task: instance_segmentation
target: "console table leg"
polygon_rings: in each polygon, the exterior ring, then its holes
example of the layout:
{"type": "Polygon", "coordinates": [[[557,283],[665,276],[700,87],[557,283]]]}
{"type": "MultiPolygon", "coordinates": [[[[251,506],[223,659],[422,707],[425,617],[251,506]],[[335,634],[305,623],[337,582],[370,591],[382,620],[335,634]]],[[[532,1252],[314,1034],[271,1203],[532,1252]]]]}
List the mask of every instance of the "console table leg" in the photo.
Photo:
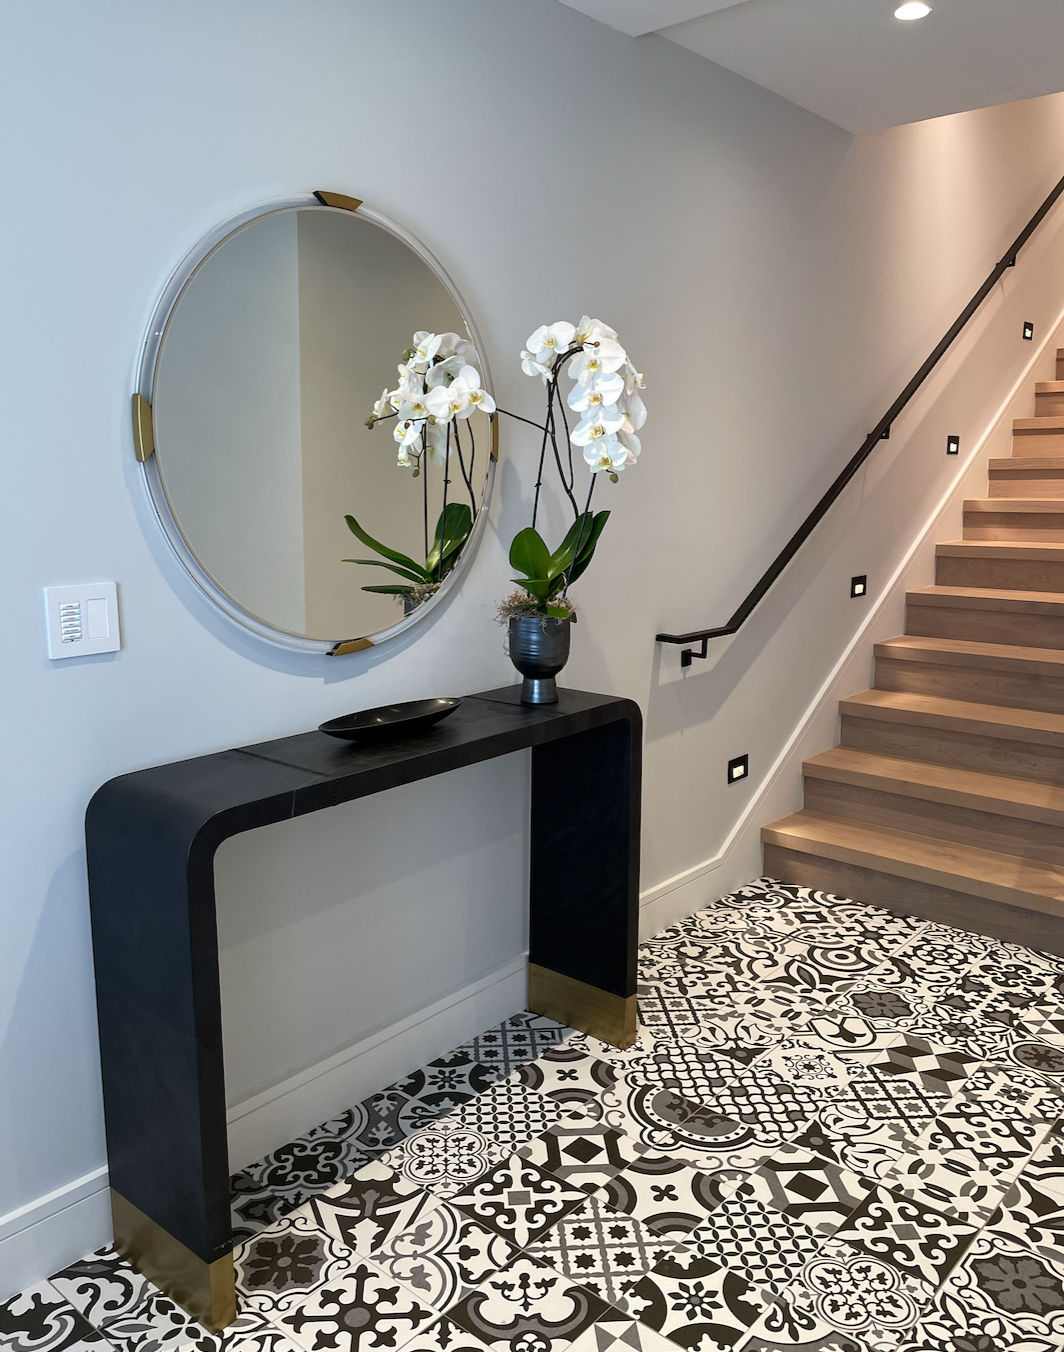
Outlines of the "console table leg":
{"type": "Polygon", "coordinates": [[[532,765],[529,1008],[623,1048],[636,1041],[636,974],[638,931],[639,730],[624,719],[533,748],[532,765]]]}
{"type": "Polygon", "coordinates": [[[115,1249],[139,1271],[212,1332],[220,1331],[236,1318],[235,1273],[232,1251],[209,1263],[199,1257],[115,1190],[110,1189],[115,1249]]]}

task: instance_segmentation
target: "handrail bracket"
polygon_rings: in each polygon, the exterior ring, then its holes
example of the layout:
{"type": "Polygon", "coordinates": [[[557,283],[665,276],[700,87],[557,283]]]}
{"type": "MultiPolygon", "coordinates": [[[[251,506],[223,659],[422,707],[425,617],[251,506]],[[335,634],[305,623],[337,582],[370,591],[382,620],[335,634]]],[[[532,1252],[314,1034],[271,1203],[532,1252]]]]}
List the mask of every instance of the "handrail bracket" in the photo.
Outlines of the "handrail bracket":
{"type": "Polygon", "coordinates": [[[704,659],[708,658],[708,648],[709,638],[707,636],[702,638],[702,642],[701,651],[696,651],[690,648],[684,649],[681,653],[681,667],[685,668],[691,666],[693,660],[696,658],[704,659]]]}

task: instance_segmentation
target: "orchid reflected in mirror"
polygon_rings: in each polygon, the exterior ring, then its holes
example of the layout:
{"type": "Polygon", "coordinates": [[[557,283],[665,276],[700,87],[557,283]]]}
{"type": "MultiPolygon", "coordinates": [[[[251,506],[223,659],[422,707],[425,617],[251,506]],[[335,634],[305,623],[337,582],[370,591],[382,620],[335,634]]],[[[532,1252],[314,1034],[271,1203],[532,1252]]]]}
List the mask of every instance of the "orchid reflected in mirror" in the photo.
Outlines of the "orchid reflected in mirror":
{"type": "Polygon", "coordinates": [[[393,437],[397,447],[397,464],[420,479],[424,505],[424,564],[374,539],[352,515],[344,517],[353,535],[382,558],[343,560],[357,565],[383,567],[405,579],[402,583],[362,586],[363,591],[397,596],[408,610],[430,598],[454,567],[476,520],[478,507],[474,480],[477,452],[474,413],[495,417],[496,403],[483,384],[479,368],[480,358],[471,342],[452,332],[437,334],[422,330],[415,333],[398,366],[399,382],[394,390],[384,389],[365,424],[371,431],[377,422],[394,420],[393,437]],[[427,468],[430,464],[439,468],[438,485],[441,504],[433,539],[429,540],[430,490],[427,468]],[[464,488],[469,504],[454,501],[464,488]],[[451,477],[457,468],[458,483],[451,477]]]}

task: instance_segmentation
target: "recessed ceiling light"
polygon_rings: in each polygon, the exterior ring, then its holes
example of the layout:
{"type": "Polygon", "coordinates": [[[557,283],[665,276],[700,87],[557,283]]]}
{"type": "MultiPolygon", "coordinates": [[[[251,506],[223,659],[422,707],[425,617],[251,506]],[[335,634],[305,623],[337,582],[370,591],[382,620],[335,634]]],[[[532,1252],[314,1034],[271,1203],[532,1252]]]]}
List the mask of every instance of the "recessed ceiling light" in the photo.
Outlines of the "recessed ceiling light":
{"type": "Polygon", "coordinates": [[[894,17],[900,20],[907,21],[917,20],[924,17],[931,12],[931,6],[920,0],[909,0],[896,9],[894,17]]]}

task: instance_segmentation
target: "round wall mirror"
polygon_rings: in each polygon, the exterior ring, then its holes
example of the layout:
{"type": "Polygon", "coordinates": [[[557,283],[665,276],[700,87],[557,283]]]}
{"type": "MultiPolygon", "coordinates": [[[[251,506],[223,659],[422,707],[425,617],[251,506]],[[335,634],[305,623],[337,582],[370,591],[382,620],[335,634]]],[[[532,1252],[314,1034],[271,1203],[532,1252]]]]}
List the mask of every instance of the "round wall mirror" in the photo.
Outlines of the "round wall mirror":
{"type": "Polygon", "coordinates": [[[490,378],[475,328],[439,263],[403,229],[355,200],[322,192],[313,200],[274,204],[221,226],[191,254],[167,288],[145,347],[134,408],[134,430],[151,497],[166,534],[192,577],[233,619],[272,642],[301,650],[341,652],[372,646],[418,622],[459,579],[485,519],[498,450],[490,378]],[[454,392],[444,407],[434,389],[454,392]]]}

